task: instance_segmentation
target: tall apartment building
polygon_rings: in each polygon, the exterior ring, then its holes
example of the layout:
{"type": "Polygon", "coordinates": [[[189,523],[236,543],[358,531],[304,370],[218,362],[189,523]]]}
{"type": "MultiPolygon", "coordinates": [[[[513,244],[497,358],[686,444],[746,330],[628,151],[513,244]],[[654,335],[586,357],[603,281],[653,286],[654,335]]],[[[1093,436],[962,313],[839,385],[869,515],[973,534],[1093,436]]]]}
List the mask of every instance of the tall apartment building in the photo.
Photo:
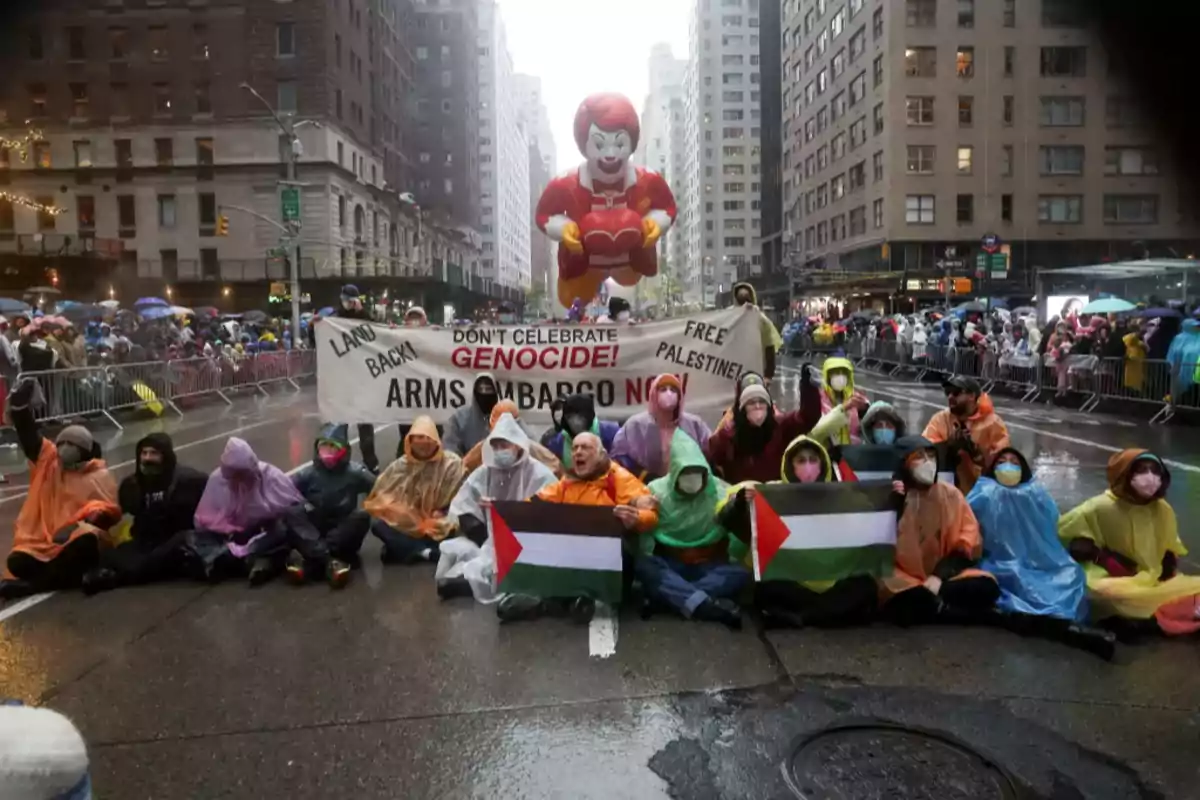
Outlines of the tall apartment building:
{"type": "Polygon", "coordinates": [[[398,277],[420,274],[442,283],[449,265],[469,269],[470,250],[434,231],[420,238],[416,221],[398,202],[397,192],[411,180],[401,110],[413,77],[406,35],[412,22],[410,0],[280,3],[273,0],[157,0],[153,2],[110,1],[27,4],[6,18],[4,55],[6,86],[0,101],[0,131],[7,140],[31,138],[27,161],[16,146],[0,152],[0,179],[13,193],[54,203],[67,211],[55,216],[0,202],[0,259],[14,268],[53,262],[65,293],[78,297],[165,295],[182,302],[242,307],[261,306],[269,294],[285,308],[287,265],[279,255],[283,161],[292,147],[265,106],[240,84],[253,86],[279,114],[307,124],[298,128],[301,236],[299,265],[303,293],[322,304],[336,298],[338,286],[350,280],[380,292],[398,277]],[[229,216],[229,236],[217,236],[218,214],[229,216]],[[113,259],[72,263],[99,249],[113,259]],[[431,275],[433,246],[437,246],[443,273],[431,275]]]}
{"type": "Polygon", "coordinates": [[[542,296],[542,307],[532,310],[539,312],[549,312],[549,304],[556,294],[552,289],[557,284],[556,245],[537,228],[535,220],[536,205],[544,189],[555,175],[557,158],[554,139],[547,109],[543,98],[541,77],[518,74],[515,78],[519,98],[522,126],[527,135],[529,167],[529,206],[527,222],[530,228],[530,288],[542,296]]]}
{"type": "Polygon", "coordinates": [[[759,0],[696,0],[690,23],[690,45],[686,105],[689,151],[685,182],[686,212],[684,223],[687,252],[687,285],[702,303],[710,304],[731,288],[741,266],[756,266],[762,261],[756,242],[759,232],[761,105],[759,78],[759,0]]]}
{"type": "Polygon", "coordinates": [[[1162,150],[1140,116],[1130,89],[1122,83],[1120,61],[1105,52],[1090,26],[1085,4],[1066,0],[785,0],[782,41],[785,150],[785,206],[796,259],[810,268],[941,273],[939,262],[962,274],[974,274],[982,236],[995,233],[1009,248],[1010,263],[988,261],[987,278],[996,292],[1027,282],[1031,268],[1097,263],[1105,258],[1140,257],[1144,250],[1185,246],[1196,230],[1193,210],[1181,199],[1162,150]],[[947,245],[957,252],[946,260],[947,245]]]}
{"type": "Polygon", "coordinates": [[[479,0],[478,60],[480,97],[479,125],[481,209],[480,226],[483,250],[481,265],[485,286],[497,285],[511,289],[523,289],[531,284],[530,260],[531,228],[529,220],[530,196],[528,144],[520,113],[520,96],[500,10],[495,0],[479,0]]]}

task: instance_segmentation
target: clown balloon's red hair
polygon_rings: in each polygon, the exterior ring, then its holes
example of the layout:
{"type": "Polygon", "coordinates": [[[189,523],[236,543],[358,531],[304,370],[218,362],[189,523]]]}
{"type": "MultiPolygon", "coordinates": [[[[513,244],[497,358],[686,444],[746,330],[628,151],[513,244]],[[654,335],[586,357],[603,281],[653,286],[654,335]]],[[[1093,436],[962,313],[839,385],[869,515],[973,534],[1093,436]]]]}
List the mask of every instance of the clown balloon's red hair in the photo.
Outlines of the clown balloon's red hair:
{"type": "Polygon", "coordinates": [[[580,151],[584,151],[590,129],[592,124],[607,132],[625,130],[630,134],[632,150],[637,150],[640,133],[640,124],[637,111],[627,97],[616,93],[599,93],[587,97],[580,105],[575,116],[573,132],[576,143],[580,151]]]}

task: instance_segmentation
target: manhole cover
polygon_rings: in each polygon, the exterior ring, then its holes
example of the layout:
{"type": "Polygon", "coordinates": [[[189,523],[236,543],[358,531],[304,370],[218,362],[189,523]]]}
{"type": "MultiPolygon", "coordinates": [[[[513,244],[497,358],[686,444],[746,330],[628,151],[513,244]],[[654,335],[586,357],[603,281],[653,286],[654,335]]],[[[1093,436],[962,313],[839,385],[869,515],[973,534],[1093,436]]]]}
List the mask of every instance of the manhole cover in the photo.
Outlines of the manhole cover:
{"type": "Polygon", "coordinates": [[[1002,768],[964,744],[938,734],[881,723],[837,726],[819,732],[802,740],[784,767],[787,782],[798,797],[809,800],[1016,800],[1018,793],[1012,781],[1002,768]]]}

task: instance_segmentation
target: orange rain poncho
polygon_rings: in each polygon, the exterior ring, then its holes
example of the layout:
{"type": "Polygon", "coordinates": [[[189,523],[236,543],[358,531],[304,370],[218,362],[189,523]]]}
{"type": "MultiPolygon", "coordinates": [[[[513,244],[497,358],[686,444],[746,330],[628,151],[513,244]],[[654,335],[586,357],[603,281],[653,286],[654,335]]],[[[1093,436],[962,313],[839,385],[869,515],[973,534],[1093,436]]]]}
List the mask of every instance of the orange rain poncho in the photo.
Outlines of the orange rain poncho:
{"type": "MultiPolygon", "coordinates": [[[[547,448],[535,441],[531,440],[529,448],[529,456],[535,460],[543,464],[553,471],[556,477],[561,477],[564,473],[561,461],[547,448]]],[[[513,401],[505,399],[500,401],[494,406],[489,418],[489,430],[494,430],[501,416],[506,413],[511,414],[515,420],[519,420],[519,409],[513,401]]],[[[463,458],[464,475],[469,475],[483,465],[483,447],[487,440],[486,438],[474,446],[463,458]]]]}
{"type": "Polygon", "coordinates": [[[638,521],[634,529],[639,533],[646,533],[654,529],[658,522],[658,513],[648,502],[652,495],[648,487],[630,472],[611,460],[607,469],[595,478],[586,481],[570,474],[539,491],[535,498],[543,502],[595,506],[608,506],[629,505],[638,508],[638,521]]]}
{"type": "MultiPolygon", "coordinates": [[[[983,456],[983,464],[977,464],[965,455],[959,459],[957,471],[958,487],[963,495],[971,491],[982,472],[983,466],[990,463],[997,453],[1010,446],[1010,442],[1007,427],[997,415],[992,401],[987,394],[980,394],[976,411],[965,423],[970,437],[983,456]]],[[[961,424],[949,409],[943,409],[934,415],[921,435],[935,445],[953,440],[956,427],[961,424]]]]}
{"type": "Polygon", "coordinates": [[[392,463],[378,478],[363,507],[371,516],[384,522],[396,530],[410,536],[440,541],[448,536],[454,525],[444,514],[463,480],[463,465],[460,457],[443,449],[434,422],[427,415],[416,419],[404,440],[404,455],[392,463]],[[421,460],[413,454],[411,443],[412,435],[425,435],[439,444],[433,457],[421,460]]]}
{"type": "Polygon", "coordinates": [[[86,535],[97,536],[103,544],[107,544],[107,531],[82,521],[89,515],[100,514],[115,521],[120,519],[121,511],[117,501],[117,486],[103,459],[92,459],[76,470],[64,470],[60,464],[57,447],[50,440],[43,438],[38,458],[31,466],[31,476],[28,495],[16,519],[12,552],[26,554],[44,562],[50,562],[60,554],[66,544],[86,535]],[[67,542],[57,543],[52,538],[62,528],[78,523],[67,542]]]}

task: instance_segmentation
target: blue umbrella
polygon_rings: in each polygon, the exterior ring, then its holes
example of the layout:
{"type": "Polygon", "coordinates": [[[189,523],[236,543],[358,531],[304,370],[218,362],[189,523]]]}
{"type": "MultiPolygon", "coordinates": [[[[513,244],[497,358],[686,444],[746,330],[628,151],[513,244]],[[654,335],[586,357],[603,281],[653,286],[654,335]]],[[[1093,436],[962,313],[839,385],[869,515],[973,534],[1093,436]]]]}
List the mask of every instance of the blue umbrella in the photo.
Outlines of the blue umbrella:
{"type": "Polygon", "coordinates": [[[171,305],[161,298],[149,297],[147,298],[139,298],[134,304],[135,309],[142,307],[155,306],[168,307],[171,305]]]}
{"type": "Polygon", "coordinates": [[[173,310],[168,306],[155,306],[141,307],[138,312],[143,319],[151,320],[165,318],[173,316],[173,310]]]}
{"type": "Polygon", "coordinates": [[[335,312],[333,307],[324,307],[317,312],[317,316],[323,317],[328,317],[333,316],[335,312]]]}
{"type": "Polygon", "coordinates": [[[1182,315],[1178,309],[1166,308],[1139,309],[1135,308],[1122,313],[1122,315],[1143,317],[1148,319],[1166,317],[1181,317],[1182,315]]]}
{"type": "Polygon", "coordinates": [[[1134,304],[1119,298],[1111,297],[1097,299],[1090,302],[1082,308],[1080,313],[1085,314],[1103,314],[1124,312],[1133,310],[1136,308],[1134,304]]]}
{"type": "Polygon", "coordinates": [[[11,298],[0,298],[0,314],[10,314],[29,313],[30,309],[30,305],[22,301],[11,298]]]}

